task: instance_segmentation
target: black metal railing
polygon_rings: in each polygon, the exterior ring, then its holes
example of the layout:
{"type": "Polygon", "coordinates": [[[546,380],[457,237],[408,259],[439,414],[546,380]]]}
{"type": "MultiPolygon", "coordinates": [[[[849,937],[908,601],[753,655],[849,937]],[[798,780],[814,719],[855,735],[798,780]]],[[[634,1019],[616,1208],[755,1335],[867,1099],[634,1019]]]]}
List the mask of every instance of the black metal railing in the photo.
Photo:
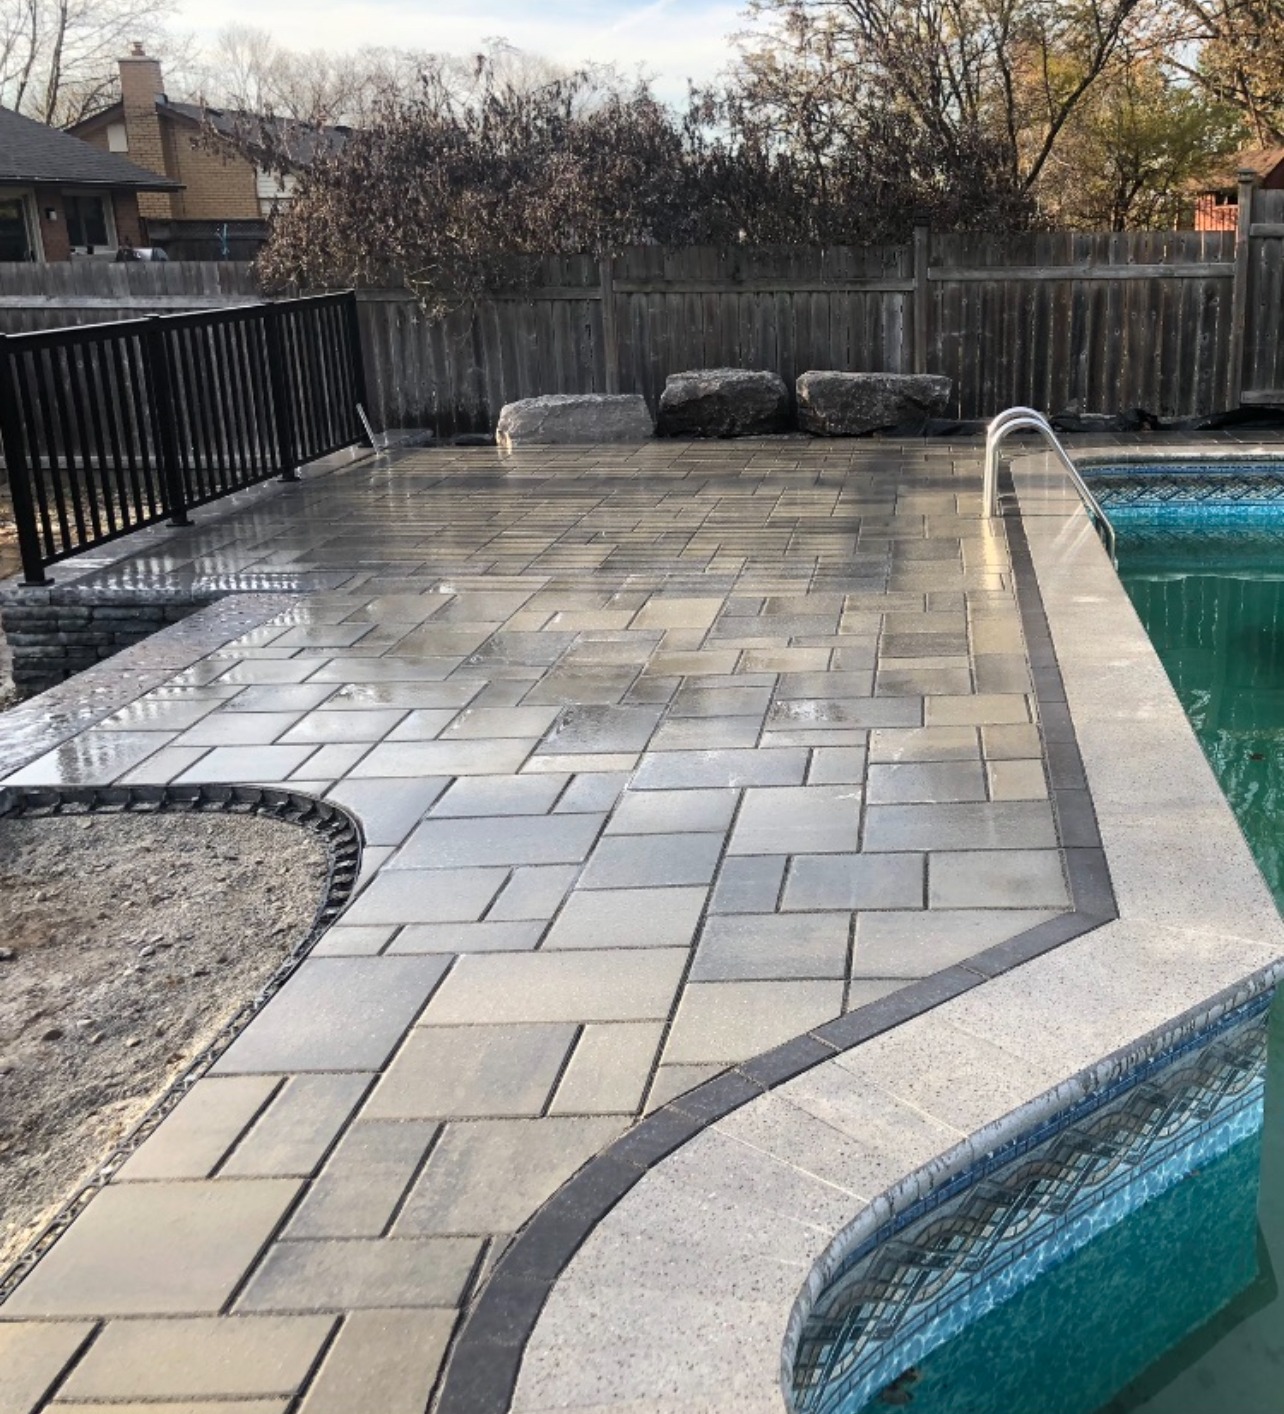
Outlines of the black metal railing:
{"type": "Polygon", "coordinates": [[[277,475],[293,481],[299,466],[363,439],[358,407],[365,397],[355,296],[350,292],[196,313],[0,336],[0,430],[26,583],[45,584],[48,565],[162,519],[184,526],[189,510],[277,475]]]}

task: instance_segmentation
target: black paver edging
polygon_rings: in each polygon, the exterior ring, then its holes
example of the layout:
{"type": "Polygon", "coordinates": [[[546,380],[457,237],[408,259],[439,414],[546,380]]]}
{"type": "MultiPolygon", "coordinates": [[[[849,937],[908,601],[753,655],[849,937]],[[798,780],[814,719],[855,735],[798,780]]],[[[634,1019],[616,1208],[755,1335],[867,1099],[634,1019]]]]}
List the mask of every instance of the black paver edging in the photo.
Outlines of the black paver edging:
{"type": "Polygon", "coordinates": [[[75,1219],[96,1192],[107,1184],[124,1161],[150,1136],[198,1080],[202,1078],[267,1002],[272,998],[346,906],[352,894],[360,867],[362,839],[358,821],[341,806],[286,789],[240,785],[203,784],[87,787],[57,786],[0,786],[0,819],[117,814],[218,814],[257,815],[284,821],[318,833],[327,844],[330,858],[324,891],[310,928],[254,997],[243,1004],[107,1157],[88,1181],[64,1204],[36,1238],[0,1276],[1,1304],[75,1219]]]}
{"type": "Polygon", "coordinates": [[[464,1320],[442,1377],[436,1414],[505,1414],[509,1407],[525,1349],[551,1288],[592,1230],[645,1173],[691,1138],[743,1105],[817,1065],[1118,917],[1116,902],[1023,523],[1013,516],[1005,525],[1050,780],[1050,791],[1073,904],[1072,910],[835,1019],[715,1077],[654,1111],[587,1163],[533,1215],[502,1254],[464,1320]]]}

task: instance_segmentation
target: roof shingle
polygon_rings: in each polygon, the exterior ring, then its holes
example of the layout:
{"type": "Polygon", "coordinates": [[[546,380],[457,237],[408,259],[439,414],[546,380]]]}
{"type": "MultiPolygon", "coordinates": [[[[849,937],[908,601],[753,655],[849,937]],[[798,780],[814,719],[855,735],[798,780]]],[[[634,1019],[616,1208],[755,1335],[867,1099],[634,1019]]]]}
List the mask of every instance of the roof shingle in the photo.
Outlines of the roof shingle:
{"type": "Polygon", "coordinates": [[[145,170],[117,154],[102,152],[81,140],[0,106],[0,183],[42,183],[144,190],[172,190],[181,188],[181,183],[145,170]]]}

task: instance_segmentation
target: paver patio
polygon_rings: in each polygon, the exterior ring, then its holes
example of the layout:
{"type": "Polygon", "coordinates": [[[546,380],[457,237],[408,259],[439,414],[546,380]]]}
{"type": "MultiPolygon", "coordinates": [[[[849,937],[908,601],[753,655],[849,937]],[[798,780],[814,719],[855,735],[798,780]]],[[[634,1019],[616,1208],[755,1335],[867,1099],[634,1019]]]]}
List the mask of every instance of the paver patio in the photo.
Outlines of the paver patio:
{"type": "Polygon", "coordinates": [[[216,647],[12,772],[5,784],[261,781],[331,798],[359,817],[366,842],[361,892],[300,969],[0,1308],[0,1412],[174,1403],[195,1411],[420,1412],[429,1401],[455,1320],[509,1236],[577,1168],[643,1115],[723,1069],[1064,911],[1070,901],[1003,529],[981,521],[977,447],[772,441],[712,445],[415,451],[312,478],[186,531],[156,532],[84,583],[191,582],[298,592],[284,612],[216,647]]]}

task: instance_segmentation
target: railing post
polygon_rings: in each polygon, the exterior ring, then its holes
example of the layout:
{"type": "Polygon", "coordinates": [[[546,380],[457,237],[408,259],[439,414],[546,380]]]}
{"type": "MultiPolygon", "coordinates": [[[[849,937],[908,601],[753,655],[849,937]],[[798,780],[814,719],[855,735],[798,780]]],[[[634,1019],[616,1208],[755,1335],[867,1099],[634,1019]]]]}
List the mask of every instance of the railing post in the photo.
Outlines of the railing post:
{"type": "Polygon", "coordinates": [[[18,408],[17,388],[12,365],[12,356],[6,345],[6,337],[0,334],[0,444],[3,448],[25,583],[32,586],[48,584],[32,488],[32,469],[27,460],[18,408]]]}
{"type": "Polygon", "coordinates": [[[297,455],[289,380],[287,376],[285,344],[281,327],[283,316],[275,304],[270,302],[265,305],[265,328],[277,450],[277,467],[283,481],[296,483],[299,479],[297,455]]]}
{"type": "Polygon", "coordinates": [[[930,228],[925,216],[918,215],[913,232],[913,273],[914,285],[913,308],[913,372],[919,374],[928,373],[929,347],[929,284],[930,228]]]}
{"type": "Polygon", "coordinates": [[[1229,334],[1227,385],[1227,407],[1231,412],[1239,408],[1243,389],[1248,303],[1249,298],[1251,225],[1257,176],[1251,169],[1242,169],[1238,174],[1238,205],[1231,320],[1229,334]]]}
{"type": "Polygon", "coordinates": [[[601,313],[601,322],[603,334],[603,355],[605,388],[606,394],[618,394],[620,390],[619,347],[613,272],[614,256],[609,252],[603,252],[599,257],[601,313]]]}
{"type": "MultiPolygon", "coordinates": [[[[350,351],[350,375],[354,408],[353,416],[357,415],[354,409],[370,407],[362,345],[357,292],[353,290],[347,292],[345,304],[348,324],[350,351]]],[[[363,426],[363,442],[369,440],[369,434],[363,426]]]]}
{"type": "Polygon", "coordinates": [[[175,430],[175,392],[170,353],[161,316],[151,316],[141,339],[148,398],[147,407],[159,453],[164,505],[169,514],[169,525],[177,528],[191,525],[175,430]]]}

